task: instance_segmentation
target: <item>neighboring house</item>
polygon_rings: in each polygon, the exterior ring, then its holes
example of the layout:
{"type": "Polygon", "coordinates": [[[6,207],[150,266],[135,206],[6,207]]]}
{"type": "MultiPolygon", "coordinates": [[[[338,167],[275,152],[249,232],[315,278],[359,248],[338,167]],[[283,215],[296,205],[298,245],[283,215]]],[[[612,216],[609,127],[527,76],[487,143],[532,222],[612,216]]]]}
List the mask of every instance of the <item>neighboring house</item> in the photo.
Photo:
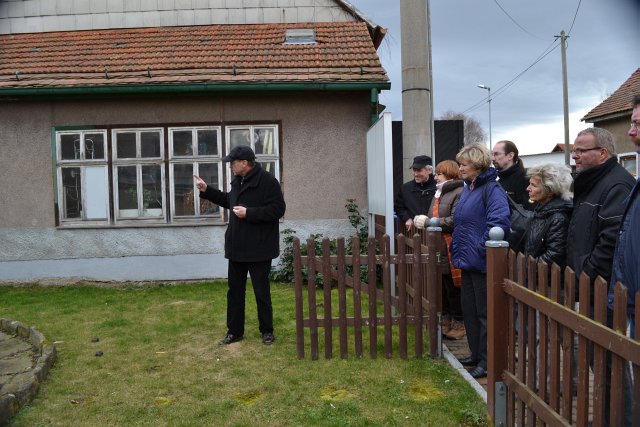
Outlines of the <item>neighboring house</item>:
{"type": "Polygon", "coordinates": [[[5,0],[0,2],[0,194],[0,281],[83,278],[94,280],[172,280],[227,277],[223,249],[227,212],[198,198],[192,175],[197,173],[213,186],[228,188],[231,175],[220,159],[236,144],[251,144],[260,163],[281,181],[288,209],[280,228],[294,228],[304,239],[312,232],[331,236],[352,234],[345,208],[346,200],[353,197],[364,211],[367,205],[366,160],[366,131],[378,115],[378,93],[391,85],[376,52],[387,30],[370,22],[346,0],[151,1],[5,0]]]}
{"type": "Polygon", "coordinates": [[[621,86],[606,99],[584,116],[581,120],[611,131],[615,137],[617,153],[620,163],[635,176],[637,175],[639,160],[635,147],[627,135],[631,121],[632,103],[633,96],[640,95],[640,68],[638,68],[621,86]]]}
{"type": "MultiPolygon", "coordinates": [[[[558,163],[565,164],[565,154],[564,152],[565,144],[556,144],[552,151],[548,153],[541,153],[522,155],[518,156],[522,159],[525,168],[529,168],[536,165],[543,163],[558,163]]],[[[575,161],[570,157],[570,165],[573,170],[575,170],[575,161]]],[[[570,144],[570,149],[573,149],[573,144],[570,144]]]]}

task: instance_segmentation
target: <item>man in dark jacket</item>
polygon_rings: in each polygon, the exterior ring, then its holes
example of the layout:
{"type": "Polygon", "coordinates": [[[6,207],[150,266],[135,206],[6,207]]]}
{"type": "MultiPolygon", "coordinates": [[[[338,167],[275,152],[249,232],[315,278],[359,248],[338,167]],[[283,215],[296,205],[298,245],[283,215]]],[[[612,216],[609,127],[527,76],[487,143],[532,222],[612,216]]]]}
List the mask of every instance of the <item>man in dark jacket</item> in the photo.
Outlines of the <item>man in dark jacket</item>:
{"type": "MultiPolygon", "coordinates": [[[[498,173],[497,181],[512,200],[523,207],[528,210],[533,210],[533,204],[529,202],[529,198],[527,190],[529,183],[523,163],[519,156],[519,152],[517,146],[512,141],[506,140],[501,140],[494,145],[492,153],[492,162],[498,173]]],[[[511,248],[518,252],[524,252],[524,241],[522,233],[512,232],[507,239],[511,248]]],[[[510,204],[510,210],[514,209],[510,204]]]]}
{"type": "Polygon", "coordinates": [[[227,324],[228,332],[219,344],[230,344],[243,339],[245,314],[245,293],[247,273],[250,275],[257,304],[259,327],[264,345],[272,344],[275,339],[273,332],[273,318],[269,278],[271,260],[279,256],[279,219],[284,215],[286,207],[279,182],[255,161],[256,157],[252,149],[247,146],[236,146],[222,161],[230,163],[231,170],[235,178],[231,183],[231,191],[227,193],[210,187],[200,178],[195,176],[197,186],[201,197],[230,210],[228,226],[225,235],[225,256],[228,260],[227,324]]]}
{"type": "MultiPolygon", "coordinates": [[[[635,182],[631,174],[618,163],[612,134],[604,129],[593,127],[579,132],[574,144],[572,156],[575,161],[577,174],[574,179],[574,206],[567,237],[567,263],[579,277],[583,272],[587,274],[593,283],[597,276],[601,276],[607,281],[611,279],[612,264],[616,241],[625,206],[624,201],[629,194],[635,182]]],[[[608,426],[610,411],[611,353],[606,356],[605,391],[605,419],[608,426]]],[[[625,425],[630,425],[630,379],[628,369],[623,387],[625,396],[625,425]]],[[[594,290],[591,286],[591,303],[589,309],[590,317],[594,312],[594,290]]],[[[612,326],[612,312],[609,310],[607,324],[612,326]]],[[[590,363],[593,368],[593,350],[590,363]]]]}
{"type": "MultiPolygon", "coordinates": [[[[631,322],[632,337],[636,337],[635,312],[635,295],[640,289],[640,268],[638,262],[640,258],[640,177],[634,187],[628,199],[625,211],[621,221],[621,226],[613,262],[611,282],[609,293],[609,307],[613,308],[614,285],[619,281],[627,287],[627,313],[631,322]]],[[[640,94],[634,98],[631,120],[631,126],[628,132],[629,137],[636,147],[638,153],[640,154],[640,94]]]]}
{"type": "Polygon", "coordinates": [[[394,206],[399,222],[404,224],[407,230],[411,229],[413,225],[413,218],[418,214],[426,215],[436,190],[436,184],[432,174],[433,170],[431,157],[424,155],[415,156],[412,165],[414,179],[403,184],[395,199],[394,206]]]}
{"type": "Polygon", "coordinates": [[[493,146],[492,157],[492,163],[498,172],[498,176],[497,180],[509,196],[517,203],[528,209],[532,209],[529,199],[527,189],[529,182],[522,161],[518,156],[519,152],[516,146],[512,141],[503,140],[498,142],[493,146]]]}

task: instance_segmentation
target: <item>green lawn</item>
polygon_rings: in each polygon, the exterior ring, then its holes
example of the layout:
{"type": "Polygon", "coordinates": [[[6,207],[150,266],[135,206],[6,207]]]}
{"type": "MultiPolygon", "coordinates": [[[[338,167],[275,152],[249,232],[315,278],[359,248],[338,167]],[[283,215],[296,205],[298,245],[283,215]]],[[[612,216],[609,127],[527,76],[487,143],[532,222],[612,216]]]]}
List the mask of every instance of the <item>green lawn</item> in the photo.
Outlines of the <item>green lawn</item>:
{"type": "Polygon", "coordinates": [[[13,426],[301,426],[347,426],[486,425],[486,408],[481,399],[444,361],[434,361],[429,358],[402,360],[395,353],[392,359],[384,359],[381,342],[378,359],[354,358],[351,344],[349,359],[312,360],[299,360],[296,355],[293,289],[290,285],[275,284],[272,289],[276,342],[271,346],[262,345],[257,327],[255,303],[249,284],[247,291],[247,323],[244,341],[230,346],[219,346],[216,342],[225,334],[226,281],[172,285],[123,286],[116,288],[93,286],[45,287],[0,287],[0,316],[34,326],[57,344],[58,360],[32,404],[22,409],[12,421],[13,426]]]}

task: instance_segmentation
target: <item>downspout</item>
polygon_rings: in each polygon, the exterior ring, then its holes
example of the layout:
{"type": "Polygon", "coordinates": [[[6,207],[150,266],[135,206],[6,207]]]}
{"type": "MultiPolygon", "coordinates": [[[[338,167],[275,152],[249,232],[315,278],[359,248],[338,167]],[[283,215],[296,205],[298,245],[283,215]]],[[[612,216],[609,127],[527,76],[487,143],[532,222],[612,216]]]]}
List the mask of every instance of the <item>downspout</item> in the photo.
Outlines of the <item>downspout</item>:
{"type": "Polygon", "coordinates": [[[371,125],[375,124],[377,121],[379,116],[378,113],[378,109],[379,99],[378,90],[375,88],[371,88],[371,96],[370,100],[371,104],[370,115],[370,119],[371,125]]]}

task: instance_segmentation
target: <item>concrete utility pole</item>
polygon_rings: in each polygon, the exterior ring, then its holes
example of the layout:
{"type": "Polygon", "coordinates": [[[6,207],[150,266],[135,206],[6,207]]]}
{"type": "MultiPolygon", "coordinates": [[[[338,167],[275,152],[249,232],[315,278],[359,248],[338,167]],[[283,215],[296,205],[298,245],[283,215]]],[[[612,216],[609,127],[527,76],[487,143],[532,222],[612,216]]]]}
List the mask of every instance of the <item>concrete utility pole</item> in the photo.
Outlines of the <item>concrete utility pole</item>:
{"type": "Polygon", "coordinates": [[[425,154],[433,157],[432,148],[432,122],[430,36],[427,5],[428,0],[400,0],[401,26],[402,97],[403,139],[403,172],[404,182],[413,178],[410,169],[413,159],[416,155],[425,154]]]}
{"type": "Polygon", "coordinates": [[[563,85],[563,103],[564,125],[564,140],[565,148],[564,152],[565,156],[565,164],[570,166],[570,152],[569,131],[568,92],[567,75],[566,52],[566,41],[567,37],[563,29],[560,34],[561,42],[562,73],[563,85]]]}

